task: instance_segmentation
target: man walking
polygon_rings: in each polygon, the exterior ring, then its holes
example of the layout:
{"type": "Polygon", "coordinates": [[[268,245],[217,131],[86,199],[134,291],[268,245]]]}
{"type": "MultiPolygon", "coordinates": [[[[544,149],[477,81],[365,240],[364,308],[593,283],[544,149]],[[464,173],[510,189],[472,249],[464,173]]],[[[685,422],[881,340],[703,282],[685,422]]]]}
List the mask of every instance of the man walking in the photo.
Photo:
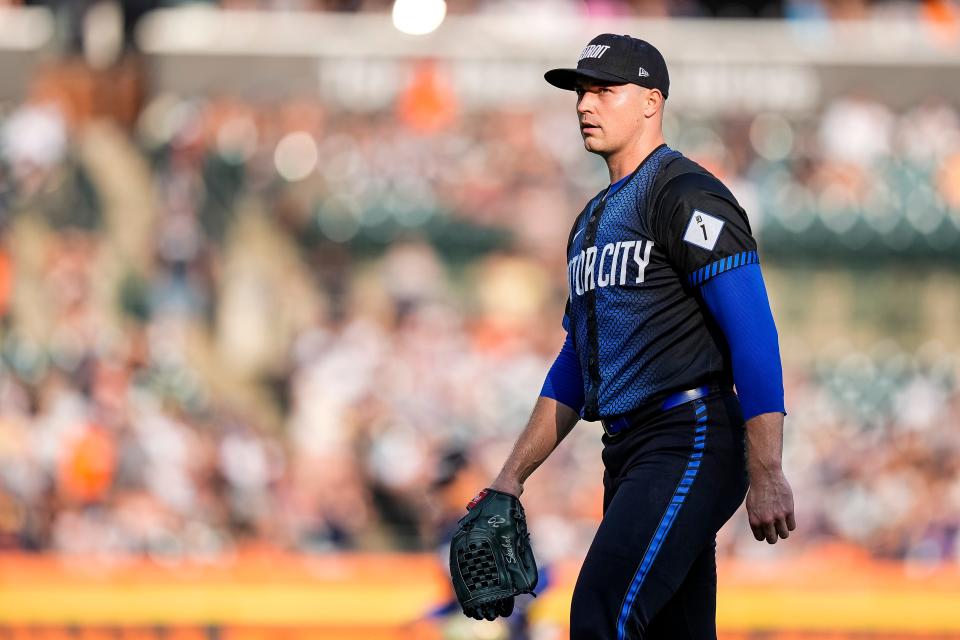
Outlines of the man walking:
{"type": "Polygon", "coordinates": [[[604,34],[593,39],[581,53],[576,68],[551,70],[544,75],[549,84],[576,92],[579,124],[585,148],[605,159],[611,183],[589,202],[573,223],[567,247],[569,293],[563,323],[568,333],[528,423],[491,488],[500,495],[520,496],[525,481],[582,418],[603,424],[604,514],[577,581],[571,608],[571,639],[715,639],[716,580],[715,535],[745,498],[753,536],[772,544],[795,528],[792,493],[781,467],[784,402],[778,340],[748,219],[732,194],[715,176],[664,143],[661,119],[670,88],[665,59],[652,44],[628,36],[604,34]]]}

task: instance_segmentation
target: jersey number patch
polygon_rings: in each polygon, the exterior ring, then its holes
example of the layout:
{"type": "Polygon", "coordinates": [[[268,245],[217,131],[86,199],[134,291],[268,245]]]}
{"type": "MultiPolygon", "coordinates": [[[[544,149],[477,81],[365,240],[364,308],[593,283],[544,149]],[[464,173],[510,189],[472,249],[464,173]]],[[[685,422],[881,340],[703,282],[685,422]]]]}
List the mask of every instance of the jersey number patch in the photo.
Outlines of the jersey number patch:
{"type": "Polygon", "coordinates": [[[684,241],[702,248],[709,251],[713,250],[724,225],[725,221],[699,210],[695,209],[692,214],[683,238],[684,241]]]}

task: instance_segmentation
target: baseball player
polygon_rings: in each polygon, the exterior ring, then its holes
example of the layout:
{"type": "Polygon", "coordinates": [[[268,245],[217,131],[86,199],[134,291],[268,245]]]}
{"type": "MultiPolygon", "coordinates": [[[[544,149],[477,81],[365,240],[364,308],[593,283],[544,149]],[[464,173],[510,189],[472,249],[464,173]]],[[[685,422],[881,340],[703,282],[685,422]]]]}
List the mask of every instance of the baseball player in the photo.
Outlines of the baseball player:
{"type": "MultiPolygon", "coordinates": [[[[570,232],[567,249],[569,295],[563,321],[568,336],[545,381],[531,417],[495,481],[473,503],[463,526],[474,541],[507,516],[498,516],[497,505],[522,520],[522,509],[510,500],[521,495],[525,481],[582,418],[603,424],[604,515],[585,559],[573,593],[569,631],[573,639],[715,639],[716,580],[715,535],[745,499],[749,522],[757,541],[786,539],[795,527],[792,491],[781,469],[784,400],[778,341],[747,216],[732,194],[716,177],[663,142],[662,117],[669,91],[668,67],[659,51],[648,42],[623,35],[603,34],[593,39],[581,52],[576,68],[548,70],[544,78],[552,85],[575,92],[579,124],[585,148],[605,159],[611,182],[579,213],[570,232]]],[[[478,542],[450,563],[470,579],[462,593],[510,582],[506,570],[497,578],[496,567],[528,569],[526,563],[490,559],[478,542]]],[[[463,607],[466,613],[490,618],[511,611],[504,599],[463,607]]],[[[489,548],[497,551],[496,541],[524,546],[525,536],[499,537],[493,532],[489,548]]],[[[520,573],[512,592],[532,589],[520,573]]]]}

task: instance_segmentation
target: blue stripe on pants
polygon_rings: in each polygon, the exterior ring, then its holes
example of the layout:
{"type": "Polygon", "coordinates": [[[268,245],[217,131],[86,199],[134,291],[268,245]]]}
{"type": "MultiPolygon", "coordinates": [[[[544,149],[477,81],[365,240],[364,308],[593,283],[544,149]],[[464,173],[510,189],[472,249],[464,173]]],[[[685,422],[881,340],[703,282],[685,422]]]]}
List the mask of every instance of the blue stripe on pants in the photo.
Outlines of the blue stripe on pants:
{"type": "Polygon", "coordinates": [[[626,625],[637,596],[656,557],[677,516],[685,498],[697,474],[705,445],[707,413],[703,400],[697,399],[695,413],[697,417],[693,448],[684,473],[670,501],[646,550],[624,598],[618,618],[617,627],[617,640],[626,639],[626,625]]]}

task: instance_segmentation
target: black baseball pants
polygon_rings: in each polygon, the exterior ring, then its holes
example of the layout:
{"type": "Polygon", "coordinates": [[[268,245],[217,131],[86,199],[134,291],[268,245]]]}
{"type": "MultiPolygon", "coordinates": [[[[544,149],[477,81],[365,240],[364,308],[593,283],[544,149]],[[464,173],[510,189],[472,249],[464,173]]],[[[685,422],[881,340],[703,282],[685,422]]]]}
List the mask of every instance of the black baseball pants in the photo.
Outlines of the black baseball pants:
{"type": "Polygon", "coordinates": [[[737,397],[731,392],[721,391],[665,411],[655,408],[631,417],[631,426],[615,436],[603,435],[604,515],[580,572],[572,598],[570,637],[574,640],[716,640],[716,533],[742,503],[748,487],[745,459],[744,425],[737,397]]]}

